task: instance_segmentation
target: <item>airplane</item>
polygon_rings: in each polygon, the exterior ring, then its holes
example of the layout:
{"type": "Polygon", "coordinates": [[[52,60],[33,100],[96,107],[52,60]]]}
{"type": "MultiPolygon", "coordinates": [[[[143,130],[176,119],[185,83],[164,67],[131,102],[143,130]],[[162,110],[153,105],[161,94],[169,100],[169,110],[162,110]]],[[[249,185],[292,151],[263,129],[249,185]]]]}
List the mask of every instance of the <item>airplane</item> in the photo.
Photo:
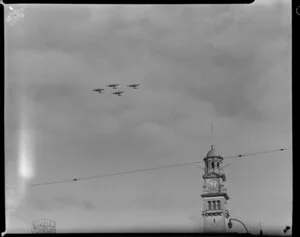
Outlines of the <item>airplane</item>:
{"type": "Polygon", "coordinates": [[[96,89],[92,90],[95,91],[99,93],[103,93],[101,92],[105,89],[102,89],[98,88],[100,89],[96,89]]]}
{"type": "Polygon", "coordinates": [[[108,87],[112,87],[113,89],[117,89],[115,88],[120,84],[110,84],[106,86],[108,87]]]}
{"type": "Polygon", "coordinates": [[[119,91],[117,92],[116,92],[111,93],[119,96],[123,96],[121,95],[125,92],[123,91],[119,91]]]}
{"type": "Polygon", "coordinates": [[[132,85],[128,85],[128,87],[133,87],[131,88],[137,89],[137,87],[141,84],[130,84],[132,85]]]}

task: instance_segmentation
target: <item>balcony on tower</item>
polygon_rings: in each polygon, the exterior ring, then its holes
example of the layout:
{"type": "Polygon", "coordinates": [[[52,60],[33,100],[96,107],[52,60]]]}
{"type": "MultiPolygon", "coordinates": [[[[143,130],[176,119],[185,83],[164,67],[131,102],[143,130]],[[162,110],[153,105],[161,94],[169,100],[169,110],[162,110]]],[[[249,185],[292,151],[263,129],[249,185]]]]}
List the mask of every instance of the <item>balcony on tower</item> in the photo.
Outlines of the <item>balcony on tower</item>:
{"type": "Polygon", "coordinates": [[[203,186],[203,194],[214,193],[227,193],[227,189],[222,187],[220,187],[216,189],[212,189],[206,186],[203,186]]]}

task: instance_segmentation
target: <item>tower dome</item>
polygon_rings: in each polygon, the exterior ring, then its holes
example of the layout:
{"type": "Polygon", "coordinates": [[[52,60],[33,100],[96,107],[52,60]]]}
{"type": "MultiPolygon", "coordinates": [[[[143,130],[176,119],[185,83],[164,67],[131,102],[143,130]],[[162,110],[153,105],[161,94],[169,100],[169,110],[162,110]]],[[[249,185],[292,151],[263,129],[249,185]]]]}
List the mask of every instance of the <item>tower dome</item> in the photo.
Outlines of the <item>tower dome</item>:
{"type": "Polygon", "coordinates": [[[208,152],[206,156],[206,158],[213,157],[220,157],[219,153],[218,155],[217,153],[214,145],[211,145],[211,148],[208,152]]]}

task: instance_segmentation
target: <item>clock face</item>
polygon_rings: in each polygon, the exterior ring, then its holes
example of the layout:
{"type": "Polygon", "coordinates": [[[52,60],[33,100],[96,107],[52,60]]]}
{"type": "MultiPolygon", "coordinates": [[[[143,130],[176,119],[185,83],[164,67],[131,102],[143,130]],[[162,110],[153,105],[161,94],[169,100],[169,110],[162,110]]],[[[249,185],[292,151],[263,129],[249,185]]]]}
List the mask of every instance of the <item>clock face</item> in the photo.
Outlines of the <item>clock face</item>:
{"type": "Polygon", "coordinates": [[[209,181],[209,187],[212,189],[217,189],[218,187],[218,181],[214,179],[213,179],[209,181]]]}

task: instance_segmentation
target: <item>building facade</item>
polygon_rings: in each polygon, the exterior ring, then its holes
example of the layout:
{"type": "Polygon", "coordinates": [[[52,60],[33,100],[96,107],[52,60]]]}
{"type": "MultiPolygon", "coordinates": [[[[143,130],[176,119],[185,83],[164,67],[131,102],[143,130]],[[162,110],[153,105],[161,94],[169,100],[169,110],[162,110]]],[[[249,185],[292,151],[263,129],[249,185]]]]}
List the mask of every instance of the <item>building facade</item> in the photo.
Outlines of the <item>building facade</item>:
{"type": "Polygon", "coordinates": [[[217,154],[214,146],[212,145],[210,150],[204,159],[205,167],[205,172],[203,176],[204,182],[202,198],[203,200],[203,210],[202,214],[203,218],[203,231],[207,233],[209,232],[214,233],[226,233],[226,224],[229,217],[229,213],[226,208],[227,200],[229,200],[229,196],[227,195],[227,191],[224,187],[224,183],[226,179],[225,175],[222,170],[223,159],[224,158],[217,154]]]}

